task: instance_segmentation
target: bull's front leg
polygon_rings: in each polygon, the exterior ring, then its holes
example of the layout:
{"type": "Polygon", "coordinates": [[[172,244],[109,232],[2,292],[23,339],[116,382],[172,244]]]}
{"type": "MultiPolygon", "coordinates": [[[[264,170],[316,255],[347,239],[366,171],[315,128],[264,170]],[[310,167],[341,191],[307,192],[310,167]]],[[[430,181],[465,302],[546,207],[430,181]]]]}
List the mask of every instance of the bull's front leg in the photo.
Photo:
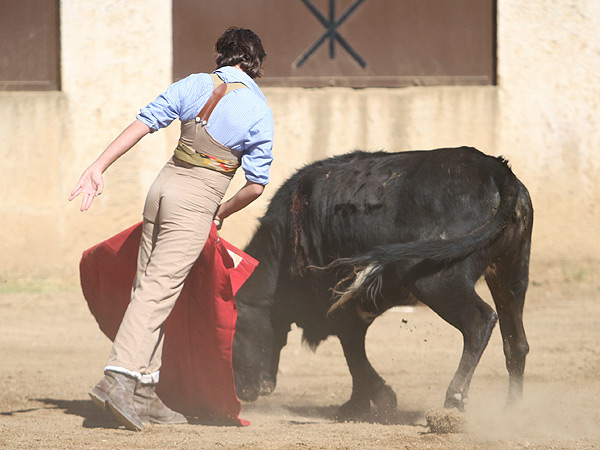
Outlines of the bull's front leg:
{"type": "Polygon", "coordinates": [[[354,327],[338,334],[352,378],[352,393],[350,399],[339,408],[336,418],[341,421],[363,420],[369,417],[371,410],[371,401],[375,404],[378,419],[384,421],[390,420],[396,412],[396,396],[393,390],[375,370],[368,360],[365,348],[365,337],[368,326],[361,323],[358,327],[354,327]]]}
{"type": "Polygon", "coordinates": [[[281,351],[287,343],[287,337],[290,330],[290,323],[286,321],[284,322],[275,322],[273,325],[273,337],[272,341],[273,345],[271,351],[270,364],[261,371],[259,383],[259,395],[263,396],[271,394],[275,389],[277,381],[277,376],[280,359],[281,351]]]}

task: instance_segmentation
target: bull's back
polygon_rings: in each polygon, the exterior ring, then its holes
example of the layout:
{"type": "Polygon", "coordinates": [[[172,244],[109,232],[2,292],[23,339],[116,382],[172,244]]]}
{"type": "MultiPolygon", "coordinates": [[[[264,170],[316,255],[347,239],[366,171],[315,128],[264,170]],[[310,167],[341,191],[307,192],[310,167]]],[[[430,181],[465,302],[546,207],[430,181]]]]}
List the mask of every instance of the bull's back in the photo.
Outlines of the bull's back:
{"type": "Polygon", "coordinates": [[[288,204],[290,231],[294,236],[294,242],[304,245],[306,254],[321,254],[322,260],[315,263],[325,263],[335,258],[353,255],[385,243],[443,239],[460,236],[480,226],[491,217],[500,199],[499,185],[511,178],[516,179],[505,163],[500,159],[488,156],[472,148],[457,148],[394,153],[378,152],[374,153],[356,152],[317,162],[302,169],[284,185],[282,202],[288,204]]]}

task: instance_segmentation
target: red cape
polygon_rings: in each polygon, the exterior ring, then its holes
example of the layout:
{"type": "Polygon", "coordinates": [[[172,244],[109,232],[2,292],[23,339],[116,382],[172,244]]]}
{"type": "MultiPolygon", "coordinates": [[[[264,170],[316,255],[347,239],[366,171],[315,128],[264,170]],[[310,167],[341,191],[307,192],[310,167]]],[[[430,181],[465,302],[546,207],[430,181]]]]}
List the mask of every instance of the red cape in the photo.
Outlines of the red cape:
{"type": "MultiPolygon", "coordinates": [[[[235,392],[232,364],[232,347],[237,311],[234,295],[258,264],[256,260],[219,237],[214,224],[205,247],[188,276],[176,305],[164,324],[165,337],[160,380],[157,391],[163,401],[174,410],[196,418],[201,422],[215,424],[247,425],[249,423],[238,417],[241,407],[235,392]],[[237,255],[235,264],[230,252],[237,255]]],[[[104,333],[113,341],[128,304],[136,270],[138,248],[141,235],[141,222],[103,242],[85,251],[80,262],[80,277],[84,296],[93,315],[104,333]]]]}

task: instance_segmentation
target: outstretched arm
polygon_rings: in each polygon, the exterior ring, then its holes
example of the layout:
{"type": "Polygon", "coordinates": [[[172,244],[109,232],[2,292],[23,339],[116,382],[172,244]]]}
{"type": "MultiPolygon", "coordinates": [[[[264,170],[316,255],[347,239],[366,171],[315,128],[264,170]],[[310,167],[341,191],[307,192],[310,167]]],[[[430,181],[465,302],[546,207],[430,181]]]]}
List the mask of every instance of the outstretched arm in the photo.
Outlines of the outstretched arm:
{"type": "Polygon", "coordinates": [[[102,174],[110,165],[129,150],[144,136],[150,132],[150,128],[139,120],[135,120],[106,148],[94,163],[93,163],[85,170],[77,184],[70,194],[69,202],[82,193],[82,201],[80,211],[87,211],[91,205],[94,198],[102,193],[104,185],[102,174]]]}
{"type": "Polygon", "coordinates": [[[231,198],[219,206],[215,215],[215,219],[217,222],[217,228],[220,229],[221,225],[225,218],[247,206],[261,195],[264,189],[263,185],[249,181],[247,181],[245,185],[231,198]]]}

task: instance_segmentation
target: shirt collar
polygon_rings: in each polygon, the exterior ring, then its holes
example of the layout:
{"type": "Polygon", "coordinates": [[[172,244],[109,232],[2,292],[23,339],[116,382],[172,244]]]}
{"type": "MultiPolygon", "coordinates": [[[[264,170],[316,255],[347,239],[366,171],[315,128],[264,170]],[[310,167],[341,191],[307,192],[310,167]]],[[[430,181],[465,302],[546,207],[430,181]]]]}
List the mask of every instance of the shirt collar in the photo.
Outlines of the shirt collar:
{"type": "Polygon", "coordinates": [[[224,66],[214,71],[214,73],[218,74],[223,81],[227,83],[238,82],[242,83],[252,90],[255,93],[264,101],[266,102],[266,99],[263,94],[256,82],[247,74],[242,70],[232,66],[224,66]]]}

